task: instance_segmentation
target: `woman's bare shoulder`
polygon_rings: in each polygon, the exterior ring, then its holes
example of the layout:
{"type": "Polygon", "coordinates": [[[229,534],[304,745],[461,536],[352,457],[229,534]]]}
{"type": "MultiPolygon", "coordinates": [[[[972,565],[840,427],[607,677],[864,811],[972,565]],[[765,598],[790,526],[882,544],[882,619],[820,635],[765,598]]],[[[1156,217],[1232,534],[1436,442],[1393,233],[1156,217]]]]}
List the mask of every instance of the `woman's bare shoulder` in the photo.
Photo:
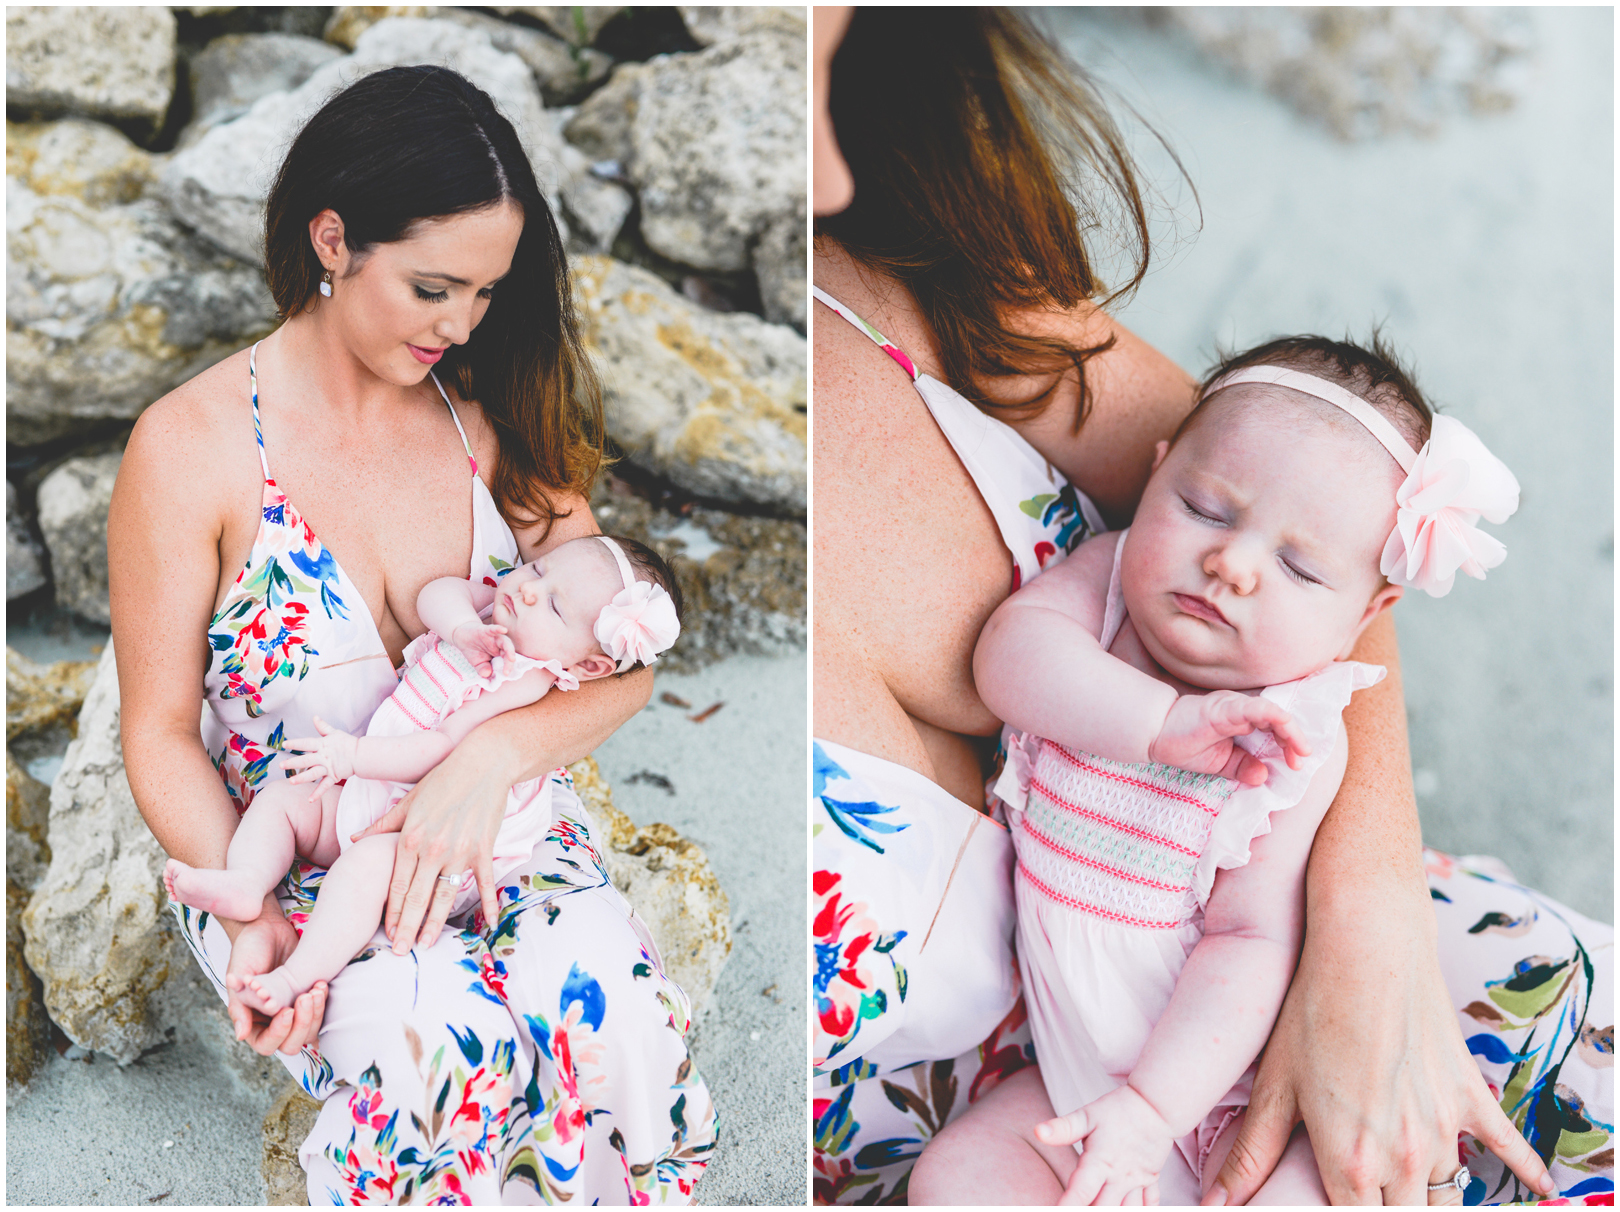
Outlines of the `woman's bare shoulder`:
{"type": "Polygon", "coordinates": [[[121,479],[141,481],[145,487],[156,489],[162,483],[185,498],[192,508],[211,498],[222,501],[232,489],[260,478],[252,414],[247,351],[243,349],[168,392],[142,412],[128,440],[120,470],[121,479]]]}
{"type": "Polygon", "coordinates": [[[253,446],[248,351],[244,349],[196,375],[158,399],[140,414],[129,444],[151,454],[170,449],[186,450],[209,449],[228,457],[227,445],[235,443],[234,431],[246,424],[250,454],[253,446]]]}

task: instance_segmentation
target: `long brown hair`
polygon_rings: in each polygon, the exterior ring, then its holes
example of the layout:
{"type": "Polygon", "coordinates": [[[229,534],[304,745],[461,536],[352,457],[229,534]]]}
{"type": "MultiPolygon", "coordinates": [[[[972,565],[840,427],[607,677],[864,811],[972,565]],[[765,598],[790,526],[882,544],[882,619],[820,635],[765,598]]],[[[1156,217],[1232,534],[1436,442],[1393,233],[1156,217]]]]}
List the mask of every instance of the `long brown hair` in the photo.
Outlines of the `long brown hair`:
{"type": "Polygon", "coordinates": [[[464,345],[449,348],[438,369],[463,399],[476,401],[498,437],[498,458],[492,473],[492,495],[503,514],[520,525],[542,524],[547,532],[560,515],[555,499],[566,492],[587,496],[603,461],[605,429],[599,381],[584,350],[573,307],[570,274],[560,234],[514,128],[484,92],[453,70],[427,65],[386,69],[366,76],[333,97],[305,126],[289,149],[267,201],[266,264],[269,287],[283,319],[312,303],[323,270],[307,235],[309,220],[328,207],[343,217],[346,246],[354,253],[402,239],[422,220],[475,211],[511,200],[523,210],[524,225],[508,276],[497,286],[481,323],[464,345]]]}
{"type": "Polygon", "coordinates": [[[1017,12],[988,8],[876,8],[858,7],[831,68],[830,106],[837,139],[856,182],[854,200],[844,212],[818,220],[817,231],[835,238],[856,261],[896,279],[909,290],[933,332],[946,381],[982,409],[1027,416],[1039,412],[1071,367],[1080,380],[1076,430],[1089,410],[1085,363],[1114,343],[1085,346],[1014,331],[1002,321],[1005,310],[1024,308],[1069,309],[1087,301],[1112,302],[1134,290],[1146,272],[1150,244],[1147,211],[1129,153],[1092,79],[1017,12]],[[1108,227],[1121,228],[1130,272],[1111,290],[1097,277],[1083,237],[1108,227]],[[983,379],[1030,374],[1050,376],[1035,396],[1010,404],[990,399],[981,385],[983,379]]]}

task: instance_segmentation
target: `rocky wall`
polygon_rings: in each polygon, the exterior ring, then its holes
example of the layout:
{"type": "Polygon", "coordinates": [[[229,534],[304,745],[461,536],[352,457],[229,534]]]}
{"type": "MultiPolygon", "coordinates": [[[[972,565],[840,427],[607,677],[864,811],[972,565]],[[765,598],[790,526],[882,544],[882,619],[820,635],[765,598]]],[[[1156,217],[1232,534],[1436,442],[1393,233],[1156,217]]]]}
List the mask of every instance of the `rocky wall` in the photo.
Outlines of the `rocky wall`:
{"type": "Polygon", "coordinates": [[[569,243],[589,346],[601,372],[620,481],[655,504],[644,524],[668,532],[709,514],[732,564],[777,560],[782,536],[799,535],[801,552],[768,609],[695,618],[687,668],[730,651],[774,651],[803,637],[803,521],[806,505],[804,10],[787,6],[714,8],[349,6],[326,9],[195,6],[169,9],[8,8],[7,240],[8,599],[35,610],[53,605],[94,623],[107,623],[105,513],[123,439],[146,405],[277,324],[261,267],[264,199],[282,148],[323,99],[366,72],[405,62],[445,62],[485,88],[518,129],[569,243]]]}

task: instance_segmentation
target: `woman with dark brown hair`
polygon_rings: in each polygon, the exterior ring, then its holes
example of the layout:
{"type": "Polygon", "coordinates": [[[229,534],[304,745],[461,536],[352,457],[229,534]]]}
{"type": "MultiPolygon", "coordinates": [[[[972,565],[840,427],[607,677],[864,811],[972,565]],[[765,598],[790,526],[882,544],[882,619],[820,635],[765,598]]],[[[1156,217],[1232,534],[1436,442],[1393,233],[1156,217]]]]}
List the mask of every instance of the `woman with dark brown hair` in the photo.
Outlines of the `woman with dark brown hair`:
{"type": "MultiPolygon", "coordinates": [[[[573,538],[598,532],[586,503],[603,442],[600,396],[575,328],[565,251],[515,131],[484,93],[454,71],[428,66],[377,71],[330,99],[293,142],[267,202],[266,263],[283,324],[270,336],[184,384],[144,412],[129,441],[108,519],[112,606],[127,770],[139,809],[168,854],[193,866],[221,868],[240,814],[266,782],[286,776],[277,759],[287,737],[311,735],[314,715],[353,733],[394,689],[402,649],[424,629],[414,607],[423,584],[446,575],[488,582],[573,538]]],[[[587,816],[561,767],[587,753],[648,701],[652,677],[642,670],[497,716],[477,728],[368,832],[400,832],[383,929],[341,973],[267,1019],[239,999],[245,979],[275,969],[294,948],[324,873],[300,861],[252,922],[225,921],[176,904],[185,939],[229,1006],[237,1035],[264,1056],[275,1052],[325,1108],[300,1153],[312,1202],[687,1203],[714,1141],[714,1107],[686,1052],[687,998],[665,975],[646,929],[607,879],[587,816]],[[512,784],[550,775],[553,819],[527,873],[494,883],[490,858],[512,784]],[[451,925],[445,920],[466,872],[477,878],[480,906],[451,925]]]]}
{"type": "MultiPolygon", "coordinates": [[[[1103,307],[1141,280],[1150,251],[1141,187],[1105,107],[1087,78],[1020,18],[1002,9],[816,10],[815,379],[815,1138],[817,1202],[902,1203],[922,1144],[940,1134],[930,1158],[952,1163],[948,1186],[919,1179],[914,1202],[1056,1203],[1077,1160],[1073,1149],[1039,1144],[1032,1129],[1053,1115],[1028,1039],[1012,956],[1012,846],[984,791],[1001,727],[975,691],[970,657],[982,625],[1008,594],[1097,530],[1129,521],[1147,478],[1156,441],[1170,437],[1196,400],[1193,379],[1109,318],[1103,307]],[[1132,255],[1120,282],[1098,280],[1098,236],[1122,228],[1132,255]]],[[[1302,1119],[1333,1202],[1458,1203],[1459,1135],[1466,1132],[1507,1158],[1528,1184],[1542,1175],[1463,1042],[1455,1009],[1484,996],[1460,938],[1438,937],[1422,864],[1393,623],[1385,616],[1366,630],[1353,655],[1391,673],[1347,709],[1348,770],[1311,851],[1304,951],[1260,1067],[1249,1112],[1219,1173],[1203,1175],[1206,1202],[1243,1203],[1259,1188],[1302,1119]]],[[[1429,873],[1437,895],[1477,901],[1485,883],[1458,869],[1429,873]]],[[[1591,969],[1562,990],[1557,1013],[1581,1017],[1591,969]]],[[[1196,1202],[1199,1176],[1188,1174],[1164,1202],[1196,1202]]],[[[1491,1199],[1531,1196],[1507,1174],[1491,1199]]],[[[1466,1145],[1476,1170],[1494,1164],[1466,1145]]]]}

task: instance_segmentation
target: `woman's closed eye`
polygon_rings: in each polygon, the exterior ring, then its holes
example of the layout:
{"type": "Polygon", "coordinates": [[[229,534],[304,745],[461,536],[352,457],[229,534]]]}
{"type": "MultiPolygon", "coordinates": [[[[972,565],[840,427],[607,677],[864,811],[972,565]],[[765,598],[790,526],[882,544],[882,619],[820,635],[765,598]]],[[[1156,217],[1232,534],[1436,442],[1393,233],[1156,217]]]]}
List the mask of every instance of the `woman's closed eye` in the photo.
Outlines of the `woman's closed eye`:
{"type": "MultiPolygon", "coordinates": [[[[417,284],[414,289],[418,298],[424,301],[437,303],[446,301],[449,297],[449,290],[430,291],[417,284]]],[[[487,300],[492,299],[493,287],[487,287],[478,290],[478,297],[487,300]]]]}

